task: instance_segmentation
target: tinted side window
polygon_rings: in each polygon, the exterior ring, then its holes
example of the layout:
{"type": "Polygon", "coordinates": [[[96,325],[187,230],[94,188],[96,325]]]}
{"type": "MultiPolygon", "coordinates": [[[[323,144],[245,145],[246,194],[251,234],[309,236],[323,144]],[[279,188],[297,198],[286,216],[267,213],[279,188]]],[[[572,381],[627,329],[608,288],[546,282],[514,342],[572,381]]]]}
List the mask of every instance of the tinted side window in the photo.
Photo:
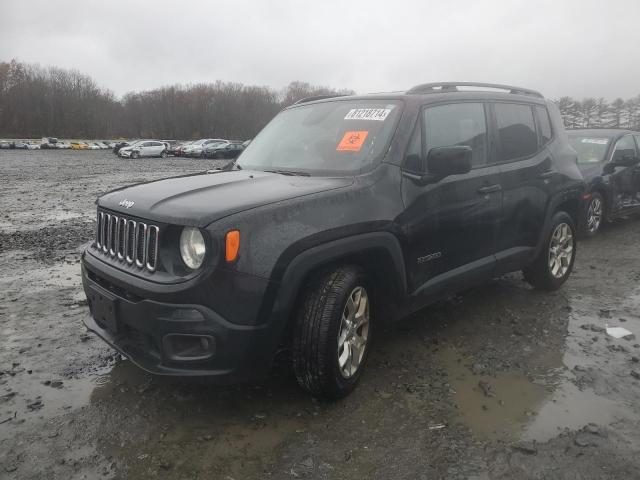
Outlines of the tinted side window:
{"type": "Polygon", "coordinates": [[[424,109],[424,119],[425,157],[431,148],[450,146],[468,146],[472,148],[472,166],[478,166],[485,165],[487,156],[486,152],[487,140],[487,133],[484,107],[483,103],[459,103],[431,107],[424,109]]]}
{"type": "Polygon", "coordinates": [[[546,145],[550,141],[552,136],[551,127],[549,116],[548,112],[546,108],[541,106],[535,106],[538,120],[539,132],[542,145],[546,145]]]}
{"type": "Polygon", "coordinates": [[[636,143],[638,149],[640,149],[640,135],[635,135],[635,139],[636,143]]]}
{"type": "Polygon", "coordinates": [[[612,161],[621,160],[625,155],[636,156],[636,149],[634,141],[632,135],[626,135],[618,140],[615,147],[613,155],[612,161]]]}
{"type": "Polygon", "coordinates": [[[529,105],[500,103],[495,103],[495,110],[498,133],[499,146],[498,153],[498,161],[505,162],[532,155],[538,150],[538,141],[534,121],[532,109],[529,105]]]}

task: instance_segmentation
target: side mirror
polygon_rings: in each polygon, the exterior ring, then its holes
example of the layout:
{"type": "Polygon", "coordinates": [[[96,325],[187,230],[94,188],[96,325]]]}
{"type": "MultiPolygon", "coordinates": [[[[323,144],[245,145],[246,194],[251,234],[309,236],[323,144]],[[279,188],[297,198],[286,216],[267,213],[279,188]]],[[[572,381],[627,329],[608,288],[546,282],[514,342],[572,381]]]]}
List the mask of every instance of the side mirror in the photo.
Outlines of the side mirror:
{"type": "Polygon", "coordinates": [[[428,172],[441,178],[451,175],[462,174],[468,173],[471,169],[472,159],[472,149],[467,146],[450,146],[446,147],[439,147],[430,149],[427,156],[427,168],[428,172]]]}

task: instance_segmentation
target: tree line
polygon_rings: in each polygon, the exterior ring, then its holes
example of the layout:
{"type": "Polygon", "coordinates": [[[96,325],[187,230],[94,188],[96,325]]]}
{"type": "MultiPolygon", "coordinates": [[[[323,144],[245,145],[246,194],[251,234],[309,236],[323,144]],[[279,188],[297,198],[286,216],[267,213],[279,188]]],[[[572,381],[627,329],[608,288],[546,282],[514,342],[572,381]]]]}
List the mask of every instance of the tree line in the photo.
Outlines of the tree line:
{"type": "Polygon", "coordinates": [[[566,127],[571,128],[621,128],[640,131],[640,95],[627,100],[618,97],[613,102],[609,102],[603,98],[586,98],[581,101],[568,97],[563,97],[556,101],[561,113],[566,127]]]}
{"type": "MultiPolygon", "coordinates": [[[[306,82],[294,81],[281,90],[232,82],[220,82],[168,86],[155,89],[128,93],[119,98],[110,91],[101,87],[90,77],[78,71],[23,63],[15,60],[0,63],[0,138],[36,138],[44,136],[96,139],[119,138],[139,138],[188,139],[210,137],[241,139],[252,138],[278,111],[304,97],[327,94],[352,94],[351,90],[314,86],[306,82]]],[[[567,128],[626,128],[640,131],[640,95],[627,101],[619,98],[610,103],[604,99],[585,98],[581,101],[562,96],[557,102],[567,128]]]]}
{"type": "Polygon", "coordinates": [[[65,138],[109,139],[121,137],[130,138],[190,139],[212,137],[239,139],[252,138],[278,111],[304,97],[328,94],[353,94],[350,90],[338,90],[298,81],[291,82],[285,89],[277,90],[269,87],[245,85],[233,82],[220,82],[168,86],[150,90],[128,93],[118,99],[110,90],[99,87],[92,78],[77,71],[29,64],[14,60],[0,63],[0,138],[35,138],[46,136],[65,138]]]}

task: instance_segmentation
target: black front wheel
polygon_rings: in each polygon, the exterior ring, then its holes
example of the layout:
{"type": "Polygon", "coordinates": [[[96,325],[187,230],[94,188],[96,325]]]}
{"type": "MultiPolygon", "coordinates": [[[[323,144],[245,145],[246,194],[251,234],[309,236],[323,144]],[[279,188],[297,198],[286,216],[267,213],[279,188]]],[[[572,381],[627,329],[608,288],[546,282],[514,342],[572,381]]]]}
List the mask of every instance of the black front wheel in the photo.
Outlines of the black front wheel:
{"type": "Polygon", "coordinates": [[[575,259],[577,242],[576,237],[575,225],[570,215],[564,212],[556,212],[552,218],[550,227],[538,256],[532,264],[523,270],[525,280],[537,289],[550,291],[558,289],[569,277],[572,271],[575,259]]]}
{"type": "Polygon", "coordinates": [[[131,153],[131,158],[134,159],[135,159],[139,158],[139,153],[134,151],[134,152],[131,153]]]}
{"type": "Polygon", "coordinates": [[[355,387],[362,373],[371,342],[371,313],[370,290],[366,275],[359,267],[346,265],[324,272],[317,276],[305,287],[297,312],[293,335],[292,355],[294,372],[300,386],[315,396],[331,399],[341,398],[349,394],[355,387]]]}

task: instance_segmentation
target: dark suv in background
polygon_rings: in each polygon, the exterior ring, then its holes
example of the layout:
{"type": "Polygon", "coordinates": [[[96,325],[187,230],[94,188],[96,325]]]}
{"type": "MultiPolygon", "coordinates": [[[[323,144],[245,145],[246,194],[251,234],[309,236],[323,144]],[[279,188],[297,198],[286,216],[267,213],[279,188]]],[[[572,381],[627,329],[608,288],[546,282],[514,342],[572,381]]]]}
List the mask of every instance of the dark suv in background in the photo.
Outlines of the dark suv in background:
{"type": "Polygon", "coordinates": [[[282,346],[290,347],[294,371],[301,386],[315,395],[336,398],[346,395],[359,380],[376,330],[381,322],[398,319],[437,300],[507,272],[521,270],[532,285],[545,291],[559,288],[571,274],[576,251],[576,224],[584,183],[556,107],[536,92],[522,88],[470,83],[423,84],[403,93],[304,99],[276,116],[227,169],[156,181],[113,191],[98,199],[96,238],[83,253],[82,277],[91,312],[85,325],[139,366],[156,374],[212,377],[224,382],[254,379],[268,372],[276,351],[282,346]]]}
{"type": "Polygon", "coordinates": [[[640,212],[640,133],[621,129],[576,129],[568,131],[569,141],[578,154],[578,165],[586,181],[588,190],[584,196],[584,205],[579,223],[583,232],[588,236],[593,236],[599,231],[604,221],[610,220],[627,215],[640,212]]]}

